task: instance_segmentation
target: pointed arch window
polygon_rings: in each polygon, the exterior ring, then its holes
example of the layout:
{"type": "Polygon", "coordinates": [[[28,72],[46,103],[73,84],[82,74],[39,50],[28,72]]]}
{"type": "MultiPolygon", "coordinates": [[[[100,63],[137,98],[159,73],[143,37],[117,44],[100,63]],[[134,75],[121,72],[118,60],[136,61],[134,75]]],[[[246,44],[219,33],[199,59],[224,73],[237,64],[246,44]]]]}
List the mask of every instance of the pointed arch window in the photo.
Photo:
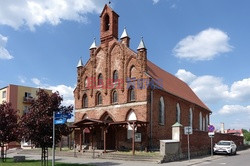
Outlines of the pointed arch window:
{"type": "Polygon", "coordinates": [[[118,102],[118,95],[116,89],[114,92],[113,90],[112,97],[112,103],[115,104],[118,102]]]}
{"type": "Polygon", "coordinates": [[[118,82],[118,71],[116,69],[113,73],[113,82],[118,82]]]}
{"type": "Polygon", "coordinates": [[[108,14],[106,14],[104,18],[104,31],[108,31],[110,26],[110,19],[108,14]]]}
{"type": "Polygon", "coordinates": [[[209,121],[208,115],[206,115],[206,122],[205,131],[208,131],[208,127],[209,121]]]}
{"type": "Polygon", "coordinates": [[[99,86],[103,85],[103,77],[101,73],[98,75],[97,85],[99,86]]]}
{"type": "Polygon", "coordinates": [[[165,108],[164,101],[163,97],[162,96],[159,101],[159,124],[164,125],[164,119],[165,113],[165,109],[164,106],[165,108]]]}
{"type": "Polygon", "coordinates": [[[129,73],[130,71],[129,76],[131,78],[136,78],[136,69],[134,65],[132,66],[131,66],[130,70],[129,73]]]}
{"type": "Polygon", "coordinates": [[[86,75],[84,82],[84,87],[87,88],[88,86],[88,77],[86,75]]]}
{"type": "Polygon", "coordinates": [[[129,102],[134,101],[135,101],[135,90],[133,86],[130,86],[129,90],[128,91],[128,98],[129,102]]]}
{"type": "Polygon", "coordinates": [[[96,96],[97,101],[97,105],[102,105],[102,96],[100,92],[98,92],[96,96]]]}
{"type": "MultiPolygon", "coordinates": [[[[129,115],[128,113],[127,120],[130,121],[137,120],[136,114],[135,114],[134,110],[130,110],[129,115]]],[[[133,131],[132,126],[128,125],[127,132],[127,139],[131,139],[132,137],[132,133],[133,131]]],[[[137,130],[137,128],[134,129],[137,130]]]]}
{"type": "Polygon", "coordinates": [[[180,123],[181,125],[181,112],[180,105],[181,104],[177,103],[176,110],[176,122],[180,123]]]}
{"type": "Polygon", "coordinates": [[[84,94],[83,97],[82,106],[83,108],[87,108],[88,106],[88,99],[87,94],[84,94]]]}
{"type": "Polygon", "coordinates": [[[202,122],[203,124],[202,119],[202,113],[200,111],[199,118],[199,130],[202,130],[202,122]]]}
{"type": "Polygon", "coordinates": [[[191,107],[189,110],[189,126],[191,126],[192,128],[193,124],[193,112],[191,107]]]}

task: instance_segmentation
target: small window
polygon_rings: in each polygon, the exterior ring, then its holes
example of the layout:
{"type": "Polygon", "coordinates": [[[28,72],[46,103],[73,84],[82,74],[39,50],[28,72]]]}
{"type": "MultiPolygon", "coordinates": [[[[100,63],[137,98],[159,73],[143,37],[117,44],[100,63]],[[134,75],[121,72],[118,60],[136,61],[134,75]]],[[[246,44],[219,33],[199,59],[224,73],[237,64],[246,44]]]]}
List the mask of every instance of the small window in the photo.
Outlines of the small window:
{"type": "Polygon", "coordinates": [[[98,77],[97,85],[99,86],[103,85],[103,78],[102,74],[99,74],[98,77]]]}
{"type": "Polygon", "coordinates": [[[3,91],[2,94],[2,98],[6,98],[6,91],[3,91]]]}
{"type": "Polygon", "coordinates": [[[164,100],[162,96],[159,101],[159,124],[164,125],[164,100]]]}
{"type": "Polygon", "coordinates": [[[113,74],[113,82],[118,82],[118,73],[116,69],[113,74]]]}
{"type": "Polygon", "coordinates": [[[102,96],[100,92],[98,93],[97,94],[97,105],[102,105],[102,96]]]}
{"type": "Polygon", "coordinates": [[[110,19],[108,13],[106,16],[105,14],[104,21],[104,31],[108,31],[110,26],[110,19]]]}
{"type": "Polygon", "coordinates": [[[177,103],[176,110],[176,122],[180,123],[181,125],[181,114],[180,116],[181,112],[180,105],[181,104],[177,103]]]}
{"type": "Polygon", "coordinates": [[[117,103],[118,101],[118,96],[117,91],[113,91],[112,96],[112,103],[117,103]]]}
{"type": "Polygon", "coordinates": [[[189,110],[189,126],[193,127],[192,126],[193,116],[193,112],[191,107],[189,110]]]}
{"type": "Polygon", "coordinates": [[[88,77],[86,77],[84,81],[84,87],[87,88],[88,86],[88,77]]]}
{"type": "Polygon", "coordinates": [[[202,119],[202,113],[200,111],[199,118],[199,130],[202,130],[202,122],[203,124],[202,119]]]}
{"type": "Polygon", "coordinates": [[[135,101],[135,91],[133,86],[130,87],[128,93],[129,91],[128,96],[129,94],[128,98],[129,96],[129,101],[135,101]]]}
{"type": "Polygon", "coordinates": [[[83,99],[82,103],[83,105],[82,106],[83,108],[87,108],[88,106],[88,98],[86,94],[83,95],[83,99]]]}
{"type": "Polygon", "coordinates": [[[135,66],[132,66],[130,69],[129,77],[132,78],[136,78],[136,70],[135,66]]]}
{"type": "Polygon", "coordinates": [[[25,92],[25,97],[28,98],[32,98],[31,93],[27,92],[25,92]]]}

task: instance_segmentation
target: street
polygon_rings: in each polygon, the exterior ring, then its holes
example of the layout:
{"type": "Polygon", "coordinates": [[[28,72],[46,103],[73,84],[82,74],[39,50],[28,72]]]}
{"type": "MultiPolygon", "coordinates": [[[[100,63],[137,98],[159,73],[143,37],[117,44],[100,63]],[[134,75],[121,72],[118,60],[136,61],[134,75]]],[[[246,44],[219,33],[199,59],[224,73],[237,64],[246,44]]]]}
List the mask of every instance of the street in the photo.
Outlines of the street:
{"type": "MultiPolygon", "coordinates": [[[[90,164],[100,166],[107,166],[114,165],[125,166],[129,165],[138,166],[155,166],[160,165],[165,166],[186,166],[190,165],[195,166],[202,166],[200,165],[209,166],[223,165],[236,166],[248,166],[250,162],[250,157],[249,159],[250,153],[250,149],[247,150],[239,151],[236,156],[220,155],[209,156],[193,159],[189,160],[191,161],[186,160],[159,164],[147,162],[135,161],[114,160],[100,159],[81,158],[67,157],[61,157],[57,156],[55,161],[66,163],[75,163],[90,164]]],[[[34,159],[39,160],[41,156],[39,155],[29,155],[25,154],[26,158],[29,159],[34,159]]],[[[15,153],[12,153],[8,154],[8,157],[12,157],[16,155],[21,155],[23,154],[13,152],[15,153]]]]}

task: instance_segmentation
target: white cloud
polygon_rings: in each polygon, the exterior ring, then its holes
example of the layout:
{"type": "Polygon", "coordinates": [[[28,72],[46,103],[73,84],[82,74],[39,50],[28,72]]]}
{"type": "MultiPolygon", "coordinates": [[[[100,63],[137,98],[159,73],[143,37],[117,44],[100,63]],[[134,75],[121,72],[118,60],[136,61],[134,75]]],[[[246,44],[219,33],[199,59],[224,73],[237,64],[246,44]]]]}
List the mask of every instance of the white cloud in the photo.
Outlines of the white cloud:
{"type": "Polygon", "coordinates": [[[9,51],[5,48],[8,40],[8,38],[0,34],[0,59],[7,59],[8,60],[13,58],[14,57],[10,55],[9,51]]]}
{"type": "Polygon", "coordinates": [[[87,22],[86,13],[99,13],[103,7],[106,1],[94,0],[24,0],[20,1],[12,0],[7,1],[0,1],[0,24],[10,26],[16,29],[20,28],[22,26],[28,26],[32,30],[34,30],[36,26],[46,23],[53,25],[58,25],[62,20],[66,20],[82,22],[87,22]]]}
{"type": "Polygon", "coordinates": [[[184,59],[186,59],[196,61],[201,60],[199,61],[206,60],[211,60],[222,53],[230,52],[232,50],[232,46],[230,46],[228,42],[229,40],[229,36],[224,32],[218,29],[210,28],[207,29],[202,31],[194,36],[188,36],[177,43],[177,44],[173,50],[174,55],[179,58],[184,59]]]}
{"type": "Polygon", "coordinates": [[[32,78],[31,81],[36,85],[40,85],[41,83],[41,81],[37,78],[32,78]]]}
{"type": "Polygon", "coordinates": [[[190,72],[183,69],[179,69],[175,75],[179,78],[188,83],[189,85],[192,89],[205,103],[209,104],[213,104],[219,102],[249,102],[250,94],[250,78],[248,78],[238,81],[234,82],[232,85],[228,85],[224,83],[222,78],[209,75],[197,76],[190,72]]]}
{"type": "Polygon", "coordinates": [[[189,83],[195,79],[197,77],[195,75],[190,72],[185,70],[186,69],[179,69],[175,75],[180,79],[187,83],[189,83]]]}
{"type": "Polygon", "coordinates": [[[70,86],[62,85],[50,86],[46,85],[48,86],[44,86],[43,88],[49,89],[53,91],[54,92],[58,91],[60,95],[64,96],[63,97],[63,101],[62,104],[67,106],[72,104],[73,106],[74,104],[74,99],[73,92],[74,88],[70,86]]]}
{"type": "Polygon", "coordinates": [[[157,4],[159,1],[160,0],[153,0],[153,4],[157,4]]]}
{"type": "Polygon", "coordinates": [[[250,115],[250,104],[249,106],[245,106],[245,107],[241,105],[225,105],[219,110],[219,114],[228,114],[243,113],[249,113],[250,115]]]}

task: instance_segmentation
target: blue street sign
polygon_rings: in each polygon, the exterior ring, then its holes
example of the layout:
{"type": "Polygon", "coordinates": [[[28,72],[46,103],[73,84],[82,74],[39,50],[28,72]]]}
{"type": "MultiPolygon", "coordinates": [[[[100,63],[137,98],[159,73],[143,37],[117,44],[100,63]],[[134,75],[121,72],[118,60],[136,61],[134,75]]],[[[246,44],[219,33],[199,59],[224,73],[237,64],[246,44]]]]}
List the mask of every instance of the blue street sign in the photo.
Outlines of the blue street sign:
{"type": "Polygon", "coordinates": [[[69,113],[70,114],[66,114],[56,113],[55,116],[56,119],[62,119],[63,118],[70,119],[73,115],[69,113]]]}
{"type": "Polygon", "coordinates": [[[61,118],[59,119],[55,119],[55,125],[64,124],[68,121],[67,120],[66,118],[61,118]]]}

